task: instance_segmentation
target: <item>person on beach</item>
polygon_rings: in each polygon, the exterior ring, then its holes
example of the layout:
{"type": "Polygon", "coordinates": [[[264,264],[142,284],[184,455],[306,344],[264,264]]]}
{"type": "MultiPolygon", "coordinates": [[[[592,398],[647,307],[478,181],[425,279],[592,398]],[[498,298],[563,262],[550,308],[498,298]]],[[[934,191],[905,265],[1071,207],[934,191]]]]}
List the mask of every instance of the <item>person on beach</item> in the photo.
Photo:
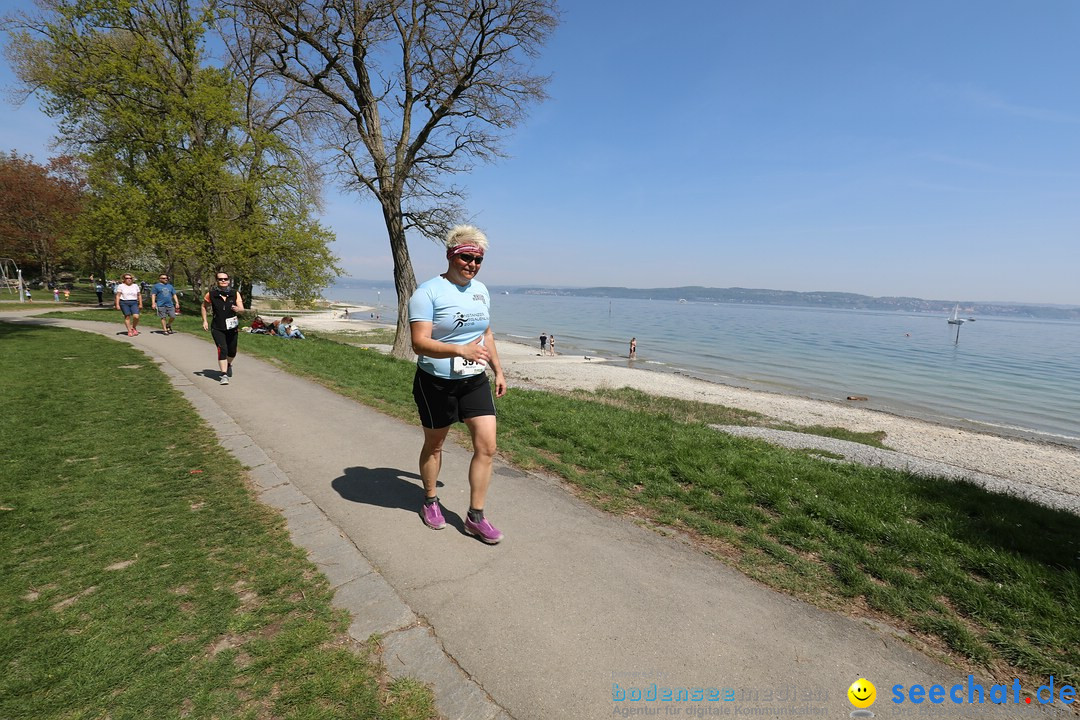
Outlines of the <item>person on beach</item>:
{"type": "Polygon", "coordinates": [[[425,435],[418,463],[425,496],[420,512],[423,522],[432,529],[441,529],[446,525],[436,491],[443,445],[452,423],[464,422],[470,433],[474,450],[469,469],[470,505],[464,527],[466,532],[489,544],[497,544],[504,536],[484,515],[486,497],[490,483],[497,431],[495,405],[486,371],[490,365],[495,377],[495,398],[505,395],[507,386],[490,326],[490,295],[485,285],[475,279],[488,247],[487,237],[476,227],[461,225],[450,230],[444,242],[448,264],[446,272],[420,285],[409,300],[409,313],[412,347],[418,358],[412,391],[425,435]]]}
{"type": "Polygon", "coordinates": [[[553,334],[548,334],[548,343],[549,355],[554,356],[556,355],[555,348],[555,339],[553,334]]]}
{"type": "Polygon", "coordinates": [[[546,355],[547,351],[547,346],[548,338],[546,332],[545,332],[540,335],[539,339],[540,345],[541,355],[546,355]]]}
{"type": "Polygon", "coordinates": [[[218,351],[218,359],[220,371],[219,381],[220,385],[228,385],[233,373],[232,367],[237,353],[239,326],[238,314],[244,312],[243,300],[239,292],[230,285],[230,275],[222,270],[215,274],[215,286],[204,297],[201,309],[203,331],[210,330],[218,351]],[[212,309],[212,329],[207,318],[207,309],[212,309]]]}
{"type": "Polygon", "coordinates": [[[305,339],[305,337],[296,325],[294,319],[290,316],[285,317],[271,324],[274,335],[284,338],[301,339],[305,339]]]}
{"type": "Polygon", "coordinates": [[[629,346],[629,359],[636,359],[636,337],[631,339],[629,346]]]}
{"type": "Polygon", "coordinates": [[[179,311],[179,300],[167,274],[163,273],[159,277],[158,281],[151,289],[152,309],[156,310],[162,325],[163,334],[169,335],[173,334],[172,323],[179,311]]]}
{"type": "Polygon", "coordinates": [[[134,279],[132,275],[126,273],[122,278],[122,282],[116,286],[114,307],[123,313],[123,317],[128,336],[133,337],[139,334],[137,329],[142,307],[142,297],[140,287],[134,284],[134,279]]]}

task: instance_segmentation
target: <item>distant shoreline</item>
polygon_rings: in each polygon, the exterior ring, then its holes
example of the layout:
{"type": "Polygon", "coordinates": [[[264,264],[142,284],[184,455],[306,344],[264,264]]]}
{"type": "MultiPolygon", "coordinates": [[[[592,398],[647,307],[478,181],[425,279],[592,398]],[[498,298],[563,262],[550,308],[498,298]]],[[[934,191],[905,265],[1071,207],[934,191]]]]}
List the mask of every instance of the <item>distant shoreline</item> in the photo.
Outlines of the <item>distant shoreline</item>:
{"type": "MultiPolygon", "coordinates": [[[[928,299],[906,296],[872,296],[846,292],[822,291],[795,291],[753,288],[719,288],[699,286],[656,288],[634,288],[607,286],[581,287],[507,286],[487,284],[492,293],[623,299],[635,299],[734,304],[745,304],[805,308],[904,312],[948,316],[958,302],[963,316],[999,317],[1071,321],[1080,321],[1080,305],[1026,302],[974,300],[958,298],[946,299],[928,299]]],[[[341,289],[348,289],[349,284],[386,287],[390,291],[394,290],[392,284],[347,277],[341,289]]]]}

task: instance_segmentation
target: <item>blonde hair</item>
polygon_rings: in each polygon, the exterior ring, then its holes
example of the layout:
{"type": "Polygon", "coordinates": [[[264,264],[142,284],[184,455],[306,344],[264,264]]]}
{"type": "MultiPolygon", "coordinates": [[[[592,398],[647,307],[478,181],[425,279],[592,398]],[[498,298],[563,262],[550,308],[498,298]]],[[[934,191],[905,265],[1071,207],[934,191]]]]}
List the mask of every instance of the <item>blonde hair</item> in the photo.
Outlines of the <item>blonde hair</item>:
{"type": "Polygon", "coordinates": [[[447,234],[444,241],[445,246],[449,250],[461,245],[475,245],[481,249],[481,251],[486,252],[488,247],[488,241],[484,233],[473,225],[459,225],[452,228],[447,234]]]}

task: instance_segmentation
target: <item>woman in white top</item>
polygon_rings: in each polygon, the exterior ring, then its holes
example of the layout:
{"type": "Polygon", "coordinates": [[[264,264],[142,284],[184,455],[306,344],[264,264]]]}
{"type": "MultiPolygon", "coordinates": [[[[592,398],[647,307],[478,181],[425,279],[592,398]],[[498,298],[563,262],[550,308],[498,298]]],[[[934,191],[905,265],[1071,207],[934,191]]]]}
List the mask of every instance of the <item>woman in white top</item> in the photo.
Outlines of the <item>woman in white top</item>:
{"type": "Polygon", "coordinates": [[[128,336],[135,336],[139,334],[137,328],[142,307],[142,295],[139,286],[134,283],[134,277],[130,274],[125,274],[122,279],[122,283],[116,286],[115,293],[115,309],[122,312],[128,336]]]}

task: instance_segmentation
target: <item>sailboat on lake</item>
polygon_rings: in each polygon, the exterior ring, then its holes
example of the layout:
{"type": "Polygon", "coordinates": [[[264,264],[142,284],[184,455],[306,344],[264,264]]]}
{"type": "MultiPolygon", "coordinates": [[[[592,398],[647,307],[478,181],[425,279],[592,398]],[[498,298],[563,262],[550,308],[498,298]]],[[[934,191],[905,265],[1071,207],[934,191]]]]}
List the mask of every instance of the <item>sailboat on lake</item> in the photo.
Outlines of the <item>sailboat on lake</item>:
{"type": "Polygon", "coordinates": [[[955,325],[962,325],[966,320],[958,316],[959,310],[959,304],[958,302],[953,311],[952,316],[947,320],[948,324],[955,325]]]}

